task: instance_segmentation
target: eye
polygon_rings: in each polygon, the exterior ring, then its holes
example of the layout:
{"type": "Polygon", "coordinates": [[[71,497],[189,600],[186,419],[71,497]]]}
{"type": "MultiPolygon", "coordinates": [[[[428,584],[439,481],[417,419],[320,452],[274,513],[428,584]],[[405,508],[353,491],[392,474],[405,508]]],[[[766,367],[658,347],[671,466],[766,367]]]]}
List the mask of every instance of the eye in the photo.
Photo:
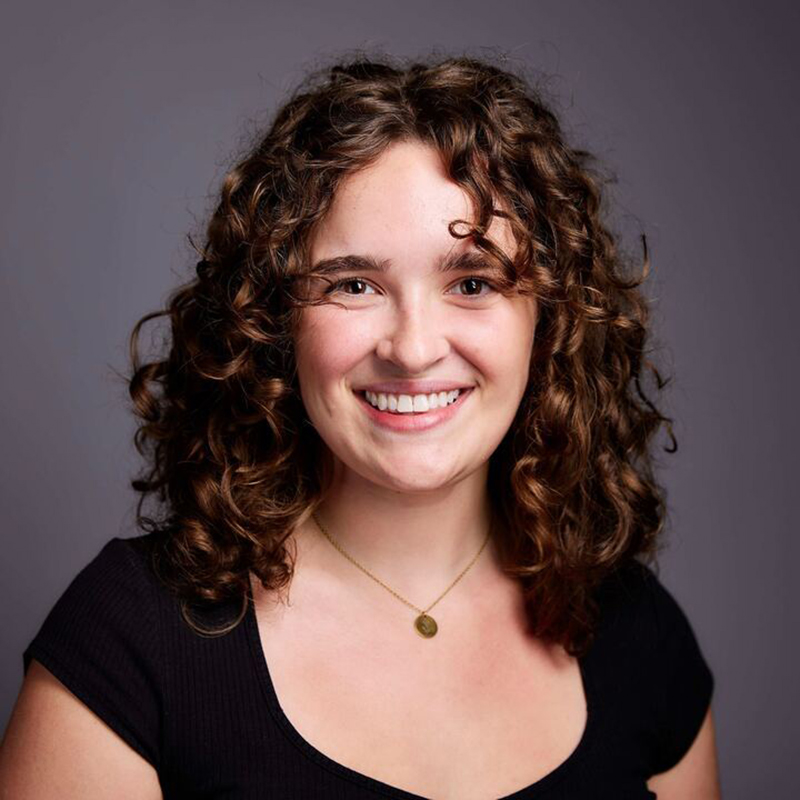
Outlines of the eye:
{"type": "Polygon", "coordinates": [[[489,281],[473,276],[462,279],[454,286],[466,286],[468,289],[464,296],[473,297],[484,297],[496,290],[495,289],[494,285],[489,281]],[[481,284],[485,285],[490,290],[481,294],[481,284]]]}
{"type": "MultiPolygon", "coordinates": [[[[372,288],[367,282],[359,278],[346,278],[338,281],[332,284],[325,292],[325,294],[331,294],[338,291],[343,287],[348,286],[353,286],[360,287],[363,289],[372,288]]],[[[344,293],[353,296],[360,296],[364,294],[364,291],[353,291],[355,292],[344,291],[344,293]]]]}

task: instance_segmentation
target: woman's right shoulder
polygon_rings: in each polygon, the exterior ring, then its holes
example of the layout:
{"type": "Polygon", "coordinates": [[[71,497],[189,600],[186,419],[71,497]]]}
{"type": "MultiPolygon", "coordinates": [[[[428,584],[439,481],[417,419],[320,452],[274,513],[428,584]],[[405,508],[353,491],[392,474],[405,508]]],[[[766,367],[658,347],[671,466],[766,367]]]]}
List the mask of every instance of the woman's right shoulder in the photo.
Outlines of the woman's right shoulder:
{"type": "Polygon", "coordinates": [[[162,631],[164,624],[162,607],[157,580],[149,565],[149,555],[154,544],[154,535],[146,534],[128,539],[116,537],[103,544],[98,552],[74,576],[52,606],[23,654],[23,673],[27,673],[34,658],[155,767],[160,759],[159,733],[166,692],[162,631]]]}
{"type": "Polygon", "coordinates": [[[23,654],[23,684],[13,710],[0,751],[0,796],[86,798],[115,797],[148,800],[162,798],[158,771],[162,765],[162,732],[166,697],[160,603],[154,576],[147,565],[155,537],[149,534],[128,539],[117,537],[105,542],[75,574],[68,577],[68,584],[52,603],[23,654]]]}

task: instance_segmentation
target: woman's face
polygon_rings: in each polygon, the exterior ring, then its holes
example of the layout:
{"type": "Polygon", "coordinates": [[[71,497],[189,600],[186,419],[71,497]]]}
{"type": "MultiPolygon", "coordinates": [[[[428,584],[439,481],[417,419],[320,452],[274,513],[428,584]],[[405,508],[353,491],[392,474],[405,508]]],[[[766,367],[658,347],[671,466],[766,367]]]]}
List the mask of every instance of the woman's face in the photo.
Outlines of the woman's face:
{"type": "MultiPolygon", "coordinates": [[[[401,492],[434,490],[460,480],[489,465],[488,460],[510,426],[526,386],[536,319],[535,300],[518,295],[504,296],[492,287],[493,274],[469,239],[454,239],[447,230],[454,219],[472,219],[469,198],[457,184],[449,180],[435,150],[421,143],[392,144],[373,165],[347,177],[338,188],[330,210],[310,244],[311,265],[325,261],[332,272],[327,276],[339,283],[327,297],[342,304],[305,307],[302,312],[295,344],[301,395],[310,420],[340,465],[375,484],[401,492]],[[463,258],[471,253],[479,257],[472,265],[463,258]],[[452,405],[452,390],[461,390],[452,405]]],[[[515,243],[506,222],[495,216],[487,235],[511,257],[515,243]]],[[[329,286],[320,280],[313,292],[323,293],[329,286]]]]}

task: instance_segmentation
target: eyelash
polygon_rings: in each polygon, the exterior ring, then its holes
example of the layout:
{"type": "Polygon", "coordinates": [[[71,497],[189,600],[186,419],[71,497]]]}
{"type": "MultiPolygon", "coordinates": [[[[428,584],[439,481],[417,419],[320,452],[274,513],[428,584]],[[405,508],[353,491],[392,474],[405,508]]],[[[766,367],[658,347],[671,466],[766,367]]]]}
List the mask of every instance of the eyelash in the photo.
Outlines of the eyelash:
{"type": "MultiPolygon", "coordinates": [[[[356,282],[364,283],[366,285],[372,285],[367,281],[359,277],[352,277],[339,280],[331,285],[325,292],[325,294],[331,294],[338,290],[342,286],[356,282]]],[[[497,287],[490,281],[476,276],[468,276],[458,281],[455,285],[458,285],[466,281],[476,281],[486,285],[493,291],[497,291],[497,287]]],[[[462,295],[468,298],[481,298],[487,296],[482,294],[475,294],[471,295],[462,295]]],[[[359,294],[350,294],[349,296],[357,297],[365,295],[359,294]]]]}

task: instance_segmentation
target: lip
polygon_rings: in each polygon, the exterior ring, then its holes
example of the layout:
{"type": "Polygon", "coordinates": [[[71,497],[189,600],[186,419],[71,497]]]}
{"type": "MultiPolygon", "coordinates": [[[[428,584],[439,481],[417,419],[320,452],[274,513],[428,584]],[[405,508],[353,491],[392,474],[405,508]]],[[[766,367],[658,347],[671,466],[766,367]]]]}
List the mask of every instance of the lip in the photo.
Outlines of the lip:
{"type": "Polygon", "coordinates": [[[465,390],[473,388],[471,384],[463,384],[457,381],[430,380],[422,381],[387,381],[353,387],[355,391],[360,392],[369,391],[378,393],[405,394],[429,394],[458,389],[465,390]]]}
{"type": "Polygon", "coordinates": [[[354,390],[355,395],[369,417],[376,424],[390,430],[404,432],[416,432],[425,431],[442,424],[453,418],[467,399],[472,393],[472,386],[461,391],[456,401],[452,404],[423,413],[409,413],[399,414],[377,409],[368,402],[362,390],[354,390]]]}

